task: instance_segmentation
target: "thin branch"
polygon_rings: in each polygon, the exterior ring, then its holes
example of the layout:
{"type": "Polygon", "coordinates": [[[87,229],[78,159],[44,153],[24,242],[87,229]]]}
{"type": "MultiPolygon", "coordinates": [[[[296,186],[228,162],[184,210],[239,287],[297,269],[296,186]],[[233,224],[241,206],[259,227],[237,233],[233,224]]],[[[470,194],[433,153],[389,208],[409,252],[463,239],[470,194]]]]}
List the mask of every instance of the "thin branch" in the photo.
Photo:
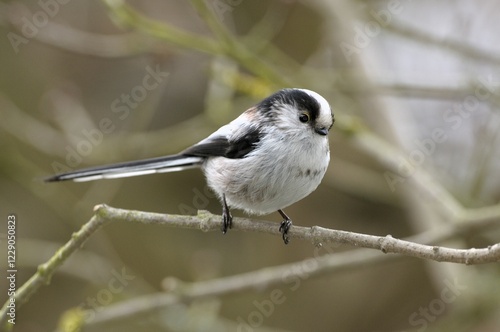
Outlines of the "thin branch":
{"type": "Polygon", "coordinates": [[[189,32],[175,27],[164,22],[153,20],[139,13],[123,1],[119,0],[103,0],[104,4],[109,8],[113,17],[123,24],[134,28],[156,38],[184,48],[214,55],[223,55],[235,60],[250,71],[260,77],[282,86],[289,85],[286,79],[280,73],[276,72],[274,67],[265,63],[227,31],[225,27],[215,18],[214,14],[207,6],[204,2],[197,0],[192,2],[213,33],[221,39],[214,39],[195,34],[189,32]]]}
{"type": "MultiPolygon", "coordinates": [[[[138,56],[147,52],[160,52],[161,48],[153,38],[146,38],[143,34],[134,32],[130,33],[125,33],[118,35],[93,33],[74,28],[70,26],[56,23],[50,20],[43,27],[43,29],[38,29],[36,35],[31,37],[42,43],[67,51],[90,56],[112,58],[129,57],[138,56]]],[[[33,17],[34,13],[26,6],[18,1],[14,1],[7,4],[0,4],[0,25],[9,26],[20,35],[24,36],[22,30],[24,22],[18,19],[21,17],[33,17]],[[9,13],[12,12],[16,12],[15,16],[9,13]]]]}
{"type": "MultiPolygon", "coordinates": [[[[198,216],[172,215],[120,209],[114,208],[104,205],[97,205],[94,210],[94,215],[78,232],[74,233],[70,240],[45,263],[39,266],[37,271],[16,293],[15,298],[17,309],[30,298],[42,285],[50,283],[50,279],[60,265],[79,248],[84,244],[87,239],[103,226],[112,222],[130,222],[146,224],[157,224],[180,228],[198,229],[204,232],[220,230],[220,216],[212,214],[206,211],[199,211],[198,216]]],[[[328,229],[317,226],[309,227],[293,226],[288,234],[292,238],[306,240],[318,245],[323,243],[346,244],[355,246],[380,250],[384,253],[397,253],[412,257],[427,259],[442,262],[448,262],[466,264],[478,264],[496,262],[500,261],[500,243],[481,249],[456,249],[425,245],[396,239],[389,235],[383,237],[328,229]]],[[[233,223],[233,229],[271,234],[281,236],[276,223],[244,218],[234,218],[233,223]]],[[[0,312],[0,326],[4,325],[7,319],[8,299],[0,312]]]]}
{"type": "Polygon", "coordinates": [[[103,2],[108,8],[114,19],[121,24],[132,27],[148,35],[184,48],[195,50],[210,54],[216,54],[220,53],[219,46],[215,40],[188,32],[167,24],[150,19],[140,14],[122,0],[103,0],[103,2]]]}
{"type": "Polygon", "coordinates": [[[359,126],[351,126],[353,132],[352,139],[356,146],[375,158],[379,162],[386,167],[396,175],[399,176],[398,183],[407,181],[411,184],[419,191],[424,193],[425,197],[431,201],[435,202],[437,207],[442,211],[444,215],[453,218],[463,215],[464,207],[437,181],[421,167],[409,165],[409,163],[401,151],[360,124],[359,126]],[[404,167],[411,168],[410,174],[404,174],[404,167]]]}
{"type": "MultiPolygon", "coordinates": [[[[500,261],[500,243],[481,249],[457,249],[424,245],[407,241],[396,239],[389,235],[383,237],[324,228],[317,226],[308,227],[294,226],[289,233],[289,237],[308,241],[316,245],[323,243],[348,244],[353,246],[380,250],[385,253],[397,253],[413,257],[433,260],[440,262],[447,262],[465,264],[479,264],[496,262],[500,261]]],[[[220,216],[212,214],[206,211],[199,211],[198,216],[173,215],[127,210],[114,208],[103,205],[99,205],[93,218],[102,219],[102,224],[110,222],[130,222],[148,224],[159,224],[173,227],[195,229],[199,229],[205,232],[220,230],[220,216]]],[[[276,223],[245,218],[235,218],[233,229],[247,231],[272,234],[277,236],[281,236],[276,223]]]]}
{"type": "Polygon", "coordinates": [[[413,28],[403,23],[393,21],[384,28],[389,32],[396,34],[409,39],[414,40],[426,45],[431,45],[452,51],[464,57],[484,63],[491,63],[494,65],[500,64],[500,54],[496,54],[490,50],[484,50],[467,43],[463,40],[457,40],[440,38],[421,30],[413,28]]]}
{"type": "MultiPolygon", "coordinates": [[[[71,239],[52,256],[46,263],[39,265],[36,273],[17,290],[14,297],[17,310],[23,304],[28,301],[31,296],[43,285],[48,285],[57,268],[70,256],[79,248],[83,245],[85,241],[106,223],[112,221],[110,220],[102,218],[96,213],[80,230],[72,235],[71,239]]],[[[6,302],[0,311],[0,328],[6,324],[9,299],[6,302]]]]}
{"type": "Polygon", "coordinates": [[[306,273],[303,269],[307,266],[307,277],[317,277],[335,272],[348,271],[361,266],[365,267],[379,264],[389,261],[402,258],[404,256],[388,255],[381,255],[377,252],[366,249],[359,249],[325,255],[298,262],[269,267],[258,270],[221,278],[193,283],[186,282],[173,278],[169,278],[169,283],[175,286],[166,293],[158,293],[145,295],[110,305],[95,314],[94,319],[82,323],[86,326],[91,326],[134,318],[141,315],[150,314],[176,304],[183,303],[189,303],[194,300],[198,300],[211,297],[228,295],[253,290],[264,290],[285,283],[286,285],[287,278],[294,278],[300,276],[304,278],[306,273]]]}
{"type": "MultiPolygon", "coordinates": [[[[4,120],[0,125],[1,129],[10,134],[20,141],[33,148],[47,155],[54,156],[54,151],[63,151],[64,147],[60,142],[64,142],[64,136],[51,127],[27,113],[23,111],[11,100],[3,93],[0,93],[0,107],[2,110],[2,116],[4,120]],[[37,133],[32,135],[26,135],[27,131],[29,133],[37,133]],[[18,129],[22,127],[22,131],[18,129]]],[[[63,154],[54,157],[64,158],[63,154]]]]}
{"type": "MultiPolygon", "coordinates": [[[[113,304],[96,313],[93,320],[82,322],[86,326],[92,326],[134,318],[139,316],[153,313],[158,310],[163,310],[167,307],[181,303],[189,303],[194,300],[213,297],[218,297],[246,291],[269,289],[281,285],[285,285],[296,277],[304,278],[314,278],[335,273],[347,272],[353,270],[395,261],[405,257],[400,255],[381,255],[375,251],[367,249],[360,249],[341,252],[332,252],[331,248],[324,248],[331,254],[319,255],[320,247],[313,257],[297,262],[264,268],[259,270],[221,278],[192,283],[186,282],[173,278],[169,278],[169,292],[164,293],[150,294],[113,304]]],[[[406,241],[430,244],[437,244],[467,233],[467,229],[450,226],[434,229],[406,239],[406,241]]],[[[492,226],[489,224],[479,223],[486,227],[492,226]]]]}
{"type": "Polygon", "coordinates": [[[274,67],[267,64],[260,57],[255,54],[255,50],[249,48],[236,36],[231,33],[216,16],[213,10],[210,9],[206,1],[200,0],[191,0],[192,4],[207,25],[217,38],[220,47],[223,51],[223,54],[233,59],[262,79],[266,79],[280,86],[289,86],[291,82],[281,74],[274,67]]]}

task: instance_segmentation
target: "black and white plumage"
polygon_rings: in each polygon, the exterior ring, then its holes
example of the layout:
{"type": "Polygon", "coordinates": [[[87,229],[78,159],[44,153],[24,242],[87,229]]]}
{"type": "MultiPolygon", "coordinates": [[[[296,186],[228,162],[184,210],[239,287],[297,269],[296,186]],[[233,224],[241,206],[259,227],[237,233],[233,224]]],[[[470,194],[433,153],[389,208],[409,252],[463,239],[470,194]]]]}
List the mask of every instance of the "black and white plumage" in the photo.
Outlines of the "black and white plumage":
{"type": "Polygon", "coordinates": [[[69,180],[80,181],[115,178],[176,171],[194,167],[201,167],[212,190],[216,193],[223,205],[223,232],[230,228],[232,218],[228,207],[241,209],[250,214],[261,215],[278,211],[284,219],[280,227],[284,242],[288,243],[287,232],[291,225],[291,221],[282,209],[304,198],[316,189],[325,174],[330,159],[328,138],[327,134],[335,121],[328,102],[316,92],[304,89],[282,89],[250,108],[233,121],[219,129],[205,139],[176,155],[84,169],[57,175],[47,178],[48,182],[69,180]]]}

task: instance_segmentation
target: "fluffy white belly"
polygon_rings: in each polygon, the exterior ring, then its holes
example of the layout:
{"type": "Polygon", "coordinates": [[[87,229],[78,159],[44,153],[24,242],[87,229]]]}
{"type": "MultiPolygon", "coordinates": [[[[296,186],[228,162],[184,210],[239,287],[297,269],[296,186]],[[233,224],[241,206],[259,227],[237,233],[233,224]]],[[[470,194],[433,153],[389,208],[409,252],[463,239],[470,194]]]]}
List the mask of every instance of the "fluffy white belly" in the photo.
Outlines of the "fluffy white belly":
{"type": "Polygon", "coordinates": [[[241,209],[251,214],[268,214],[284,208],[304,198],[318,187],[326,171],[329,160],[329,152],[325,159],[325,152],[321,151],[321,158],[315,158],[315,155],[298,158],[292,154],[285,153],[249,156],[241,159],[230,159],[219,157],[209,159],[203,166],[204,171],[209,185],[221,199],[224,193],[229,207],[241,209]],[[273,155],[275,160],[270,160],[273,155]],[[276,155],[282,156],[277,159],[276,155]]]}

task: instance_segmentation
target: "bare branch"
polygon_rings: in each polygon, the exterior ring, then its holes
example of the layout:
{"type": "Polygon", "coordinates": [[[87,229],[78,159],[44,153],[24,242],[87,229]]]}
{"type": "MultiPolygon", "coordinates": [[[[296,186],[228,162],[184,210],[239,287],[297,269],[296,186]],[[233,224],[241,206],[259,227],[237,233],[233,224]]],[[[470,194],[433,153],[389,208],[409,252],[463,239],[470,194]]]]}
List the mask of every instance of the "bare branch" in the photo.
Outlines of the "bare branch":
{"type": "Polygon", "coordinates": [[[384,28],[389,32],[402,36],[406,38],[420,42],[426,45],[430,45],[446,49],[471,59],[484,63],[490,63],[494,65],[499,65],[499,55],[487,50],[483,50],[470,44],[468,44],[463,40],[456,40],[439,38],[421,30],[413,28],[403,23],[397,22],[392,22],[384,28]]]}
{"type": "MultiPolygon", "coordinates": [[[[144,53],[150,53],[161,52],[161,46],[153,39],[141,33],[133,32],[128,32],[120,34],[108,35],[89,32],[74,28],[68,25],[59,24],[49,20],[43,28],[38,30],[36,34],[33,38],[44,44],[67,51],[90,56],[110,58],[115,58],[139,56],[144,53]]],[[[0,4],[0,25],[5,25],[10,27],[19,34],[23,35],[22,28],[24,23],[18,20],[18,17],[33,17],[34,13],[25,5],[18,1],[8,2],[8,4],[0,4]],[[16,12],[15,16],[9,13],[16,12]]]]}
{"type": "Polygon", "coordinates": [[[179,303],[189,303],[194,300],[218,296],[223,296],[256,289],[263,290],[282,284],[289,278],[293,278],[300,274],[304,277],[304,266],[307,266],[307,277],[317,277],[335,272],[348,271],[361,266],[365,267],[380,264],[387,261],[391,261],[403,257],[394,255],[381,255],[377,252],[366,249],[355,250],[330,254],[307,259],[303,261],[269,267],[236,275],[192,283],[186,282],[173,278],[169,278],[169,284],[173,285],[169,292],[150,294],[113,304],[96,313],[94,319],[84,322],[85,326],[91,326],[118,321],[151,313],[179,303]]]}
{"type": "MultiPolygon", "coordinates": [[[[110,221],[100,217],[96,214],[77,232],[72,235],[71,239],[52,256],[46,263],[39,265],[36,273],[18,289],[14,297],[17,309],[31,298],[30,297],[43,285],[49,285],[52,276],[60,265],[72,254],[83,245],[86,240],[106,223],[110,221]]],[[[8,306],[10,299],[7,300],[0,312],[0,328],[6,325],[8,306]]]]}
{"type": "MultiPolygon", "coordinates": [[[[97,313],[91,321],[81,322],[87,326],[93,326],[137,317],[153,313],[158,310],[162,310],[170,306],[182,303],[188,304],[192,301],[217,296],[223,296],[256,289],[263,290],[285,284],[296,277],[303,277],[306,273],[308,278],[314,278],[335,273],[345,272],[382,264],[404,258],[400,255],[381,255],[375,251],[367,249],[362,249],[340,252],[336,252],[325,246],[325,250],[331,254],[320,255],[320,247],[315,248],[313,257],[297,262],[269,267],[236,275],[192,283],[186,282],[173,278],[168,278],[169,292],[163,293],[150,294],[124,301],[108,306],[97,313]]],[[[448,226],[440,229],[435,229],[410,237],[406,241],[435,244],[443,242],[467,232],[467,229],[448,226]]],[[[491,227],[489,223],[479,223],[486,227],[491,227]]],[[[333,244],[333,248],[339,247],[333,244]]]]}
{"type": "MultiPolygon", "coordinates": [[[[95,214],[78,232],[74,233],[70,240],[45,263],[39,266],[37,271],[18,291],[14,297],[18,308],[24,303],[43,285],[48,283],[58,267],[86,241],[89,237],[103,226],[112,222],[130,222],[146,224],[158,224],[172,227],[198,229],[206,232],[220,230],[220,216],[212,214],[206,211],[199,211],[198,216],[172,215],[120,209],[98,204],[95,208],[95,214]]],[[[440,262],[448,262],[466,264],[478,264],[496,262],[500,261],[500,244],[495,244],[486,248],[478,249],[457,249],[426,245],[396,239],[389,235],[383,237],[328,229],[317,226],[309,227],[293,226],[288,234],[291,238],[307,240],[316,245],[324,243],[345,244],[354,246],[381,250],[385,253],[398,253],[408,256],[432,260],[440,262]]],[[[271,234],[281,236],[276,223],[244,218],[234,218],[233,223],[233,229],[271,234]]],[[[7,318],[8,300],[0,312],[0,326],[4,325],[7,318]]]]}

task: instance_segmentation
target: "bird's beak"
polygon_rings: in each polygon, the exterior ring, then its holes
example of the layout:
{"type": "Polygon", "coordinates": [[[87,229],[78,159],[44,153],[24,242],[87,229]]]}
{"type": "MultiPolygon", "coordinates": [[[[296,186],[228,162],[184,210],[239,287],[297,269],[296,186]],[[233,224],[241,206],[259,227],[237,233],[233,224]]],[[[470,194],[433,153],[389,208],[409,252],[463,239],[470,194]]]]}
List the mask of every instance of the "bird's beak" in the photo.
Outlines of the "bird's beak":
{"type": "Polygon", "coordinates": [[[315,132],[320,135],[325,136],[328,134],[328,129],[324,127],[320,127],[322,128],[315,128],[315,132]]]}

